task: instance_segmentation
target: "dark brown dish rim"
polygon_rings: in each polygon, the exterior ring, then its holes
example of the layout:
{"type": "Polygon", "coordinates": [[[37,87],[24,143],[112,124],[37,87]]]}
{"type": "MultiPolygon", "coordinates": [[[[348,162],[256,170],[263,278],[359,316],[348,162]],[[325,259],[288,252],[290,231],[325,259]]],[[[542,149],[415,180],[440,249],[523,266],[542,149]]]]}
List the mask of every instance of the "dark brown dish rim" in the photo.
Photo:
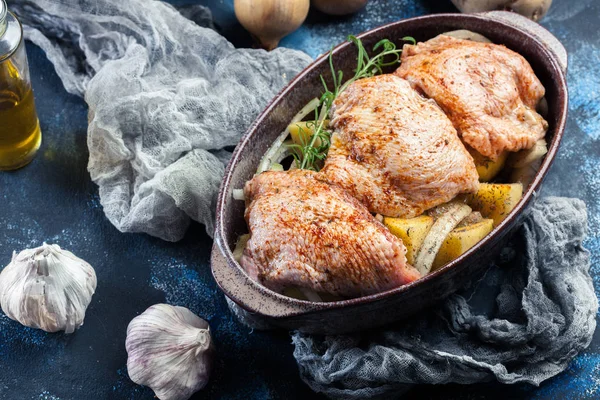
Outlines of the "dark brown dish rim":
{"type": "MultiPolygon", "coordinates": [[[[523,198],[511,213],[488,235],[467,252],[438,270],[427,275],[414,282],[381,293],[334,302],[314,302],[295,299],[277,293],[268,289],[249,278],[233,257],[231,238],[227,239],[233,221],[224,219],[226,207],[230,206],[232,191],[232,175],[239,166],[246,148],[257,133],[257,128],[269,118],[276,107],[306,76],[321,68],[323,63],[327,61],[328,54],[322,55],[299,74],[273,99],[248,130],[236,148],[226,170],[217,201],[215,239],[213,254],[212,271],[217,283],[226,295],[245,310],[273,320],[301,316],[295,323],[281,325],[285,327],[302,329],[303,319],[325,310],[354,309],[363,305],[394,297],[440,278],[464,263],[488,245],[498,240],[517,224],[518,217],[536,195],[554,159],[563,135],[567,113],[567,89],[565,77],[567,59],[565,50],[558,40],[542,27],[516,14],[505,12],[491,12],[480,14],[438,14],[408,19],[388,24],[360,34],[357,38],[385,37],[385,32],[394,30],[403,24],[439,24],[457,29],[470,29],[477,32],[477,27],[485,26],[492,30],[508,35],[517,33],[526,40],[521,46],[536,46],[535,53],[545,58],[545,65],[549,67],[553,88],[556,119],[553,126],[547,155],[533,181],[524,192],[523,198]]],[[[332,49],[334,56],[353,44],[345,42],[332,49]]],[[[353,329],[339,329],[346,332],[353,329]]]]}

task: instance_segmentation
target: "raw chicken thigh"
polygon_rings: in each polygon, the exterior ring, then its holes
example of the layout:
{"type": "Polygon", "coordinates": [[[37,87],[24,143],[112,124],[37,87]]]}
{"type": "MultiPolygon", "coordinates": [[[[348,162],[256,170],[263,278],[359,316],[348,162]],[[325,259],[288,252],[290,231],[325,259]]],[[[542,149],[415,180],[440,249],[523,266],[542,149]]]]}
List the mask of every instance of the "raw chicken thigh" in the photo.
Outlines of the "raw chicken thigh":
{"type": "Polygon", "coordinates": [[[330,126],[334,129],[330,148],[320,179],[339,185],[364,204],[372,212],[387,216],[410,218],[420,215],[424,211],[452,199],[459,193],[476,191],[478,187],[478,176],[474,161],[461,142],[451,122],[434,101],[425,99],[411,87],[408,82],[394,75],[388,74],[358,80],[350,85],[335,101],[332,109],[330,126]]]}
{"type": "Polygon", "coordinates": [[[287,287],[307,288],[319,292],[352,297],[371,294],[403,285],[419,278],[420,274],[416,269],[406,263],[406,250],[401,240],[397,238],[368,212],[365,207],[340,188],[315,179],[317,173],[305,170],[277,171],[264,172],[246,183],[244,191],[247,204],[245,216],[251,235],[241,260],[241,265],[251,277],[267,287],[280,292],[287,287]]]}
{"type": "Polygon", "coordinates": [[[409,81],[411,85],[436,101],[446,113],[461,136],[463,141],[485,156],[495,160],[504,150],[513,151],[531,148],[536,141],[544,137],[548,124],[535,110],[538,103],[545,93],[544,88],[527,61],[520,55],[500,45],[457,39],[448,36],[440,35],[426,42],[415,45],[405,45],[401,57],[401,65],[394,74],[409,81]]]}

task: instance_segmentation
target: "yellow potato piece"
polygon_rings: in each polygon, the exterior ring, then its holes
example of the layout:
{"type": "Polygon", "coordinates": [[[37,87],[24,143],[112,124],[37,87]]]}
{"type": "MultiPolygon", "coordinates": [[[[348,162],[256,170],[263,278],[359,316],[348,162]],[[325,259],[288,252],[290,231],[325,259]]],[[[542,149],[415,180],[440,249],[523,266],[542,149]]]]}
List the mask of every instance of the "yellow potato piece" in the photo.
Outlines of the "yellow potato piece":
{"type": "Polygon", "coordinates": [[[384,217],[383,223],[391,232],[393,234],[402,240],[407,250],[406,256],[409,264],[414,264],[414,260],[423,242],[434,222],[434,217],[423,215],[415,218],[408,219],[384,217]]]}
{"type": "MultiPolygon", "coordinates": [[[[293,123],[288,126],[288,130],[290,133],[292,140],[295,144],[302,145],[306,144],[310,139],[314,133],[316,126],[320,122],[316,121],[302,121],[293,123]]],[[[329,121],[324,119],[323,123],[323,127],[327,127],[329,121]]],[[[320,146],[321,142],[318,138],[315,142],[316,147],[320,146]]]]}
{"type": "Polygon", "coordinates": [[[521,183],[507,184],[501,184],[481,183],[477,194],[470,194],[466,196],[466,201],[468,205],[472,207],[474,211],[480,211],[484,218],[490,218],[494,220],[494,226],[497,226],[515,207],[522,197],[523,193],[523,186],[521,183]]]}
{"type": "Polygon", "coordinates": [[[501,171],[505,164],[507,159],[508,153],[507,151],[502,152],[495,161],[481,154],[475,150],[470,147],[466,146],[467,149],[473,158],[476,166],[476,169],[479,175],[479,182],[488,182],[491,180],[501,171]]]}
{"type": "Polygon", "coordinates": [[[433,264],[432,271],[437,269],[460,256],[472,247],[487,235],[493,228],[494,223],[492,219],[484,219],[483,221],[473,224],[454,229],[446,238],[437,254],[433,264]]]}

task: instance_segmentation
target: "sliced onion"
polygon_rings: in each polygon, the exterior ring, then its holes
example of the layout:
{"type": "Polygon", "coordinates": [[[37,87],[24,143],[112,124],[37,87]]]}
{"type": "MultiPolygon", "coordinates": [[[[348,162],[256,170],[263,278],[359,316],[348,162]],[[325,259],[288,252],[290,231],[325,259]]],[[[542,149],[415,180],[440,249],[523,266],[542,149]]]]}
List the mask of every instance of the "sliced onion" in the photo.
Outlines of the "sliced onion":
{"type": "MultiPolygon", "coordinates": [[[[256,174],[259,174],[270,169],[271,165],[274,163],[278,163],[291,154],[287,145],[283,145],[289,134],[289,129],[286,128],[275,140],[266,152],[259,163],[256,174]]],[[[300,121],[319,106],[320,102],[319,98],[314,98],[301,109],[291,120],[289,125],[300,121]]]]}
{"type": "Polygon", "coordinates": [[[510,166],[517,169],[527,166],[540,159],[548,152],[547,145],[545,139],[539,139],[531,149],[523,150],[513,154],[510,161],[510,166]]]}
{"type": "MultiPolygon", "coordinates": [[[[275,165],[280,164],[282,160],[293,154],[290,149],[290,144],[292,144],[292,141],[287,141],[285,140],[289,134],[289,130],[286,130],[274,141],[272,145],[267,151],[261,160],[258,168],[256,172],[256,175],[268,170],[273,170],[272,166],[275,165]]],[[[279,170],[277,166],[275,166],[275,170],[279,170]]]]}
{"type": "Polygon", "coordinates": [[[445,32],[444,31],[443,35],[452,37],[458,39],[469,40],[477,42],[488,43],[493,43],[488,38],[478,33],[468,30],[457,30],[445,32]]]}
{"type": "Polygon", "coordinates": [[[548,110],[549,108],[547,100],[545,97],[542,97],[538,103],[536,109],[536,110],[543,118],[547,119],[548,115],[548,110]]]}
{"type": "Polygon", "coordinates": [[[466,204],[457,201],[443,205],[446,210],[443,214],[439,215],[425,238],[421,247],[415,259],[414,267],[423,275],[429,273],[438,252],[444,241],[450,232],[466,217],[471,213],[472,209],[466,204]]]}
{"type": "Polygon", "coordinates": [[[522,167],[513,169],[511,174],[510,181],[514,183],[521,183],[523,186],[523,188],[527,188],[531,184],[537,173],[542,163],[541,158],[522,167]]]}
{"type": "Polygon", "coordinates": [[[269,170],[274,171],[284,171],[284,168],[282,164],[278,163],[272,163],[269,169],[269,170]]]}
{"type": "Polygon", "coordinates": [[[266,152],[261,160],[257,169],[256,174],[259,174],[270,169],[271,164],[278,161],[277,159],[281,151],[286,138],[289,134],[287,129],[279,135],[272,144],[270,148],[266,152]]]}
{"type": "Polygon", "coordinates": [[[308,103],[291,119],[290,124],[301,121],[303,119],[311,112],[315,110],[319,106],[320,102],[319,98],[314,98],[308,103]]]}
{"type": "Polygon", "coordinates": [[[233,189],[232,195],[234,200],[237,200],[241,201],[245,200],[244,190],[242,189],[233,189]]]}
{"type": "MultiPolygon", "coordinates": [[[[318,122],[324,121],[328,116],[327,112],[326,114],[327,107],[328,106],[324,103],[319,114],[319,117],[318,122]]],[[[323,126],[327,126],[329,124],[327,123],[328,124],[323,124],[323,126]]]]}
{"type": "Polygon", "coordinates": [[[317,302],[321,302],[323,301],[321,297],[316,292],[311,289],[301,287],[299,289],[306,297],[309,301],[317,302]]]}
{"type": "Polygon", "coordinates": [[[261,160],[258,168],[256,174],[259,174],[265,171],[273,169],[270,167],[274,164],[277,164],[290,155],[291,155],[291,151],[289,149],[289,142],[284,141],[290,133],[286,130],[274,141],[272,145],[267,151],[261,160]]]}
{"type": "Polygon", "coordinates": [[[286,287],[285,289],[284,287],[282,294],[288,297],[289,297],[301,300],[308,300],[301,290],[297,287],[286,287]]]}
{"type": "Polygon", "coordinates": [[[239,237],[235,247],[233,251],[233,256],[235,260],[239,263],[242,257],[244,251],[246,247],[247,243],[250,238],[250,234],[244,234],[240,236],[239,237]]]}
{"type": "Polygon", "coordinates": [[[316,302],[322,302],[324,301],[319,294],[311,289],[298,287],[288,287],[283,290],[283,294],[286,296],[301,300],[305,300],[316,302]]]}
{"type": "Polygon", "coordinates": [[[483,217],[481,213],[478,211],[473,211],[458,224],[456,228],[458,228],[462,227],[476,224],[482,221],[483,221],[483,217]]]}

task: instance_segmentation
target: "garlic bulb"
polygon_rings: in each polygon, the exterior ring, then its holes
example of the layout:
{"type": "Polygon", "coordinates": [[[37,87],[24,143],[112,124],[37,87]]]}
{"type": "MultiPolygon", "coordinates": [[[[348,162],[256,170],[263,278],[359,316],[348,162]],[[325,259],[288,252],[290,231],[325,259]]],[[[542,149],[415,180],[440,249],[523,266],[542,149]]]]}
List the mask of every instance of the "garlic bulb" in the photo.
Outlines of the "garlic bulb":
{"type": "Polygon", "coordinates": [[[235,14],[242,26],[258,39],[260,46],[270,51],[275,48],[283,37],[297,29],[305,20],[309,10],[310,0],[234,0],[234,6],[235,14]]]}
{"type": "Polygon", "coordinates": [[[474,13],[497,10],[506,10],[513,11],[535,21],[539,21],[547,12],[551,5],[552,0],[452,0],[452,2],[462,13],[474,13]]]}
{"type": "Polygon", "coordinates": [[[10,318],[32,328],[38,328],[48,332],[63,331],[70,334],[83,324],[86,309],[96,288],[97,281],[94,269],[86,262],[56,245],[49,245],[45,243],[37,248],[24,250],[18,254],[14,253],[11,263],[6,266],[0,274],[0,305],[5,314],[10,318]]]}
{"type": "Polygon", "coordinates": [[[334,15],[345,15],[353,13],[359,10],[365,6],[368,0],[312,0],[312,4],[320,11],[327,14],[334,15]]]}
{"type": "Polygon", "coordinates": [[[143,313],[131,321],[127,329],[126,348],[128,354],[127,365],[128,373],[132,381],[138,384],[150,387],[160,400],[185,400],[206,385],[209,378],[214,350],[208,323],[183,307],[160,304],[150,307],[143,313]]]}

